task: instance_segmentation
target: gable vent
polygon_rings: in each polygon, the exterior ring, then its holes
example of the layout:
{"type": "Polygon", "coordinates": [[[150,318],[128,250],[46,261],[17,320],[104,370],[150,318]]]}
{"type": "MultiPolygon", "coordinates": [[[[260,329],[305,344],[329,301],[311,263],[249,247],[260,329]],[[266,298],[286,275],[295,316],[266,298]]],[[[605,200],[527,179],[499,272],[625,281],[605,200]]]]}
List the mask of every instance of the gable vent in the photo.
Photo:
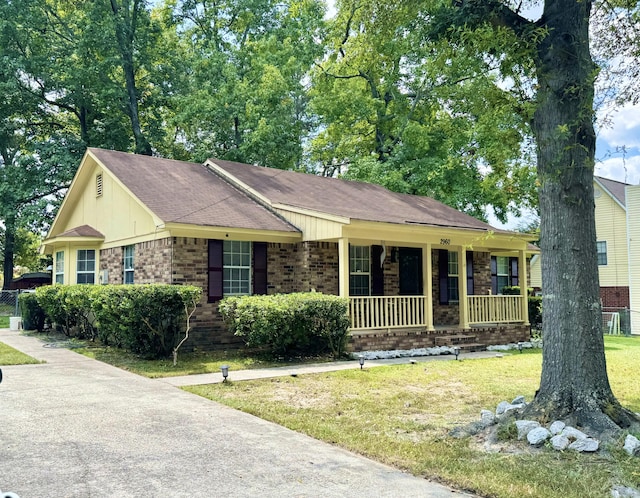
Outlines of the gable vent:
{"type": "Polygon", "coordinates": [[[96,196],[99,197],[103,195],[103,177],[102,173],[96,175],[96,196]]]}

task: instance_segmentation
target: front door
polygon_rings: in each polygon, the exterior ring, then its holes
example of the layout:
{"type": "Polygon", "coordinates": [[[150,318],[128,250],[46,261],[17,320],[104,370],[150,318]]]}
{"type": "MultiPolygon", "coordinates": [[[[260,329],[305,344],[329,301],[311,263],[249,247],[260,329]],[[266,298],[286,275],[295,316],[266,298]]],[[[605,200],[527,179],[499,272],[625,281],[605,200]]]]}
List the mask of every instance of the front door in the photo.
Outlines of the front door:
{"type": "Polygon", "coordinates": [[[401,247],[399,250],[399,289],[400,295],[423,295],[422,269],[422,248],[413,248],[401,247]]]}

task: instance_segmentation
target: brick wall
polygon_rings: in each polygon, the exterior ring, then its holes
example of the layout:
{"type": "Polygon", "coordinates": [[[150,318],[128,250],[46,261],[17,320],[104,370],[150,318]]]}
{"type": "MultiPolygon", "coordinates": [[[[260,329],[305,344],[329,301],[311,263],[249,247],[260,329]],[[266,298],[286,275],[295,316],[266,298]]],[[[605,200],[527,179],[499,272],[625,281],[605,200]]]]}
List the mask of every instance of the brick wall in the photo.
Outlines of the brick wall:
{"type": "MultiPolygon", "coordinates": [[[[170,237],[156,240],[135,244],[134,255],[134,283],[138,284],[161,283],[171,283],[171,267],[172,247],[173,243],[170,237]]],[[[123,255],[124,251],[123,246],[100,250],[99,270],[108,270],[108,284],[123,284],[123,255]]]]}
{"type": "Polygon", "coordinates": [[[270,243],[267,250],[267,258],[268,290],[269,294],[299,292],[307,292],[313,290],[327,294],[337,295],[339,291],[339,283],[338,278],[339,272],[338,247],[336,243],[318,242],[307,242],[292,244],[270,243]]]}
{"type": "Polygon", "coordinates": [[[629,287],[617,286],[619,287],[600,287],[600,297],[603,307],[608,308],[630,308],[629,287]]]}
{"type": "Polygon", "coordinates": [[[218,303],[208,303],[208,240],[182,237],[174,237],[173,247],[172,280],[174,284],[192,285],[202,288],[203,296],[191,320],[192,329],[189,340],[183,346],[185,350],[201,349],[205,350],[235,348],[242,347],[242,340],[230,333],[224,325],[221,317],[218,312],[218,303]]]}
{"type": "Polygon", "coordinates": [[[99,281],[100,284],[113,284],[117,285],[123,283],[123,247],[115,247],[117,248],[103,249],[100,251],[99,272],[106,270],[108,271],[108,281],[106,282],[99,281]]]}
{"type": "Polygon", "coordinates": [[[472,342],[482,344],[486,346],[491,345],[513,343],[530,340],[530,328],[522,324],[502,324],[492,327],[474,327],[464,330],[454,329],[429,332],[423,329],[414,329],[382,331],[370,331],[355,333],[350,336],[348,347],[350,352],[385,350],[403,350],[433,347],[435,343],[435,338],[444,335],[457,335],[461,334],[475,336],[472,342]]]}

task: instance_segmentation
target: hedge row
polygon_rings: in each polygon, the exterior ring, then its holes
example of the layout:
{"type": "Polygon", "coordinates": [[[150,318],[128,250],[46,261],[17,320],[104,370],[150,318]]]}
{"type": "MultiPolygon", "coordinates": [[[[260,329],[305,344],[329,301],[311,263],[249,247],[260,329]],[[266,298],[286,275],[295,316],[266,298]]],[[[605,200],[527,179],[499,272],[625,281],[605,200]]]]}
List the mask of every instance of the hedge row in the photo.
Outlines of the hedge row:
{"type": "Polygon", "coordinates": [[[302,293],[233,297],[227,297],[220,302],[219,309],[230,331],[243,338],[248,347],[267,347],[275,354],[289,356],[296,354],[319,354],[329,352],[336,358],[344,354],[348,338],[348,299],[314,292],[302,293]]]}
{"type": "MultiPolygon", "coordinates": [[[[91,340],[98,339],[105,344],[125,349],[149,358],[159,358],[168,356],[178,344],[185,331],[187,314],[199,302],[202,290],[192,286],[156,285],[115,285],[103,286],[81,285],[56,285],[37,288],[35,295],[37,303],[50,323],[67,335],[91,340]]],[[[22,298],[25,303],[23,313],[27,306],[33,308],[32,298],[22,298]]]]}

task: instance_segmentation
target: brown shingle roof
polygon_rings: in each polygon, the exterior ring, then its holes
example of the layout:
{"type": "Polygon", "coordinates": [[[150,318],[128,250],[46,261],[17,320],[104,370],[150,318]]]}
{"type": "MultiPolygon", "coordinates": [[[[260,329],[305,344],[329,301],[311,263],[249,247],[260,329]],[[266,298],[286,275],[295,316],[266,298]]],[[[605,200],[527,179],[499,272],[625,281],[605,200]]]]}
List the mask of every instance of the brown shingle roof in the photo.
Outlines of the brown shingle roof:
{"type": "Polygon", "coordinates": [[[431,198],[391,192],[383,187],[372,184],[318,176],[221,160],[211,159],[210,161],[275,204],[281,204],[364,221],[373,221],[403,224],[415,224],[500,231],[487,224],[431,198]]]}
{"type": "Polygon", "coordinates": [[[90,152],[110,171],[144,204],[157,216],[166,223],[172,222],[205,226],[212,226],[293,232],[297,232],[297,229],[268,210],[213,173],[205,165],[100,149],[91,148],[90,152]]]}
{"type": "Polygon", "coordinates": [[[92,227],[88,225],[82,225],[68,230],[57,236],[60,237],[90,237],[103,239],[104,235],[92,227]]]}
{"type": "Polygon", "coordinates": [[[625,188],[628,184],[621,182],[597,176],[595,178],[608,190],[610,194],[614,196],[622,206],[626,206],[626,201],[625,188]]]}

